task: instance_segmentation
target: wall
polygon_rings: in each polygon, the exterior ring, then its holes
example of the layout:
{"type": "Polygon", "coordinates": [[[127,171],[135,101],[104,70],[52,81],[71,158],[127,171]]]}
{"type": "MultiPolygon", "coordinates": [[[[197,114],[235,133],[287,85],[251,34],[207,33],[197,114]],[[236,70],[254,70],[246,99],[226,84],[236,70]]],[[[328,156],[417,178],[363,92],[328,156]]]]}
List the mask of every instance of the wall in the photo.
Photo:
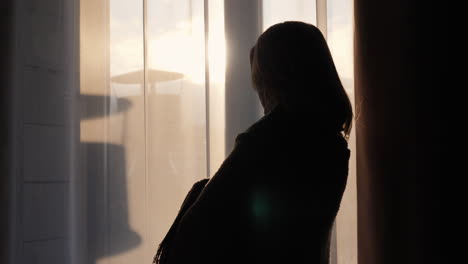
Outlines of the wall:
{"type": "Polygon", "coordinates": [[[15,1],[11,10],[14,17],[14,24],[11,29],[14,33],[13,58],[10,65],[13,70],[11,88],[9,114],[11,118],[10,129],[10,166],[9,175],[11,192],[10,197],[10,239],[11,254],[10,263],[65,263],[68,257],[69,242],[68,215],[69,190],[73,167],[71,166],[74,152],[76,120],[74,107],[77,99],[76,86],[76,44],[77,34],[75,21],[77,9],[73,1],[25,1],[15,1]]]}

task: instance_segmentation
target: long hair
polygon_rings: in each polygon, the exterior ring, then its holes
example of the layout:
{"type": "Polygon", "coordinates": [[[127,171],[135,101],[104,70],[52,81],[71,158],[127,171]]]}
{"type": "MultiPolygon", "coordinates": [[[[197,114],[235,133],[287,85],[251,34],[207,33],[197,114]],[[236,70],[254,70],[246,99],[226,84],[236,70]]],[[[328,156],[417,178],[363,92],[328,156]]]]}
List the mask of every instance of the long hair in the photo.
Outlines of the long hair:
{"type": "Polygon", "coordinates": [[[279,104],[289,109],[296,109],[314,114],[316,120],[328,125],[338,127],[343,131],[345,137],[349,136],[351,129],[353,116],[351,104],[340,80],[326,41],[320,31],[315,26],[301,22],[290,21],[271,26],[258,38],[257,42],[251,50],[250,55],[252,82],[261,99],[264,106],[279,104]]]}

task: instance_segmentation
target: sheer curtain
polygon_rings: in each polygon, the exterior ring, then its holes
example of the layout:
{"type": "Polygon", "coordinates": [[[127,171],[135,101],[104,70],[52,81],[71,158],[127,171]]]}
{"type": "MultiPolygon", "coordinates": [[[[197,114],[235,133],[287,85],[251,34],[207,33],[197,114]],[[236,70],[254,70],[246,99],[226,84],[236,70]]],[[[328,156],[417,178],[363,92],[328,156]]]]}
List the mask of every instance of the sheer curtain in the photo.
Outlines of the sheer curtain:
{"type": "MultiPolygon", "coordinates": [[[[300,20],[316,25],[318,11],[315,0],[282,1],[278,0],[234,1],[204,0],[109,0],[103,1],[81,0],[80,34],[81,130],[80,138],[82,169],[74,184],[72,211],[77,217],[73,223],[74,235],[73,252],[84,259],[78,263],[148,263],[176,215],[183,198],[195,180],[212,175],[232,148],[233,137],[261,116],[259,102],[251,88],[248,65],[248,51],[258,35],[270,25],[287,20],[300,20]],[[250,27],[241,27],[240,21],[251,23],[250,27]]],[[[352,33],[351,0],[328,0],[328,33],[330,46],[343,82],[352,97],[352,33]]],[[[337,263],[354,263],[354,213],[355,195],[352,175],[337,223],[337,263]]]]}
{"type": "Polygon", "coordinates": [[[159,0],[131,1],[124,0],[92,1],[83,0],[81,14],[82,27],[81,64],[81,93],[83,100],[81,128],[81,141],[85,166],[79,201],[84,232],[81,236],[87,263],[148,263],[176,215],[183,198],[194,181],[207,176],[206,134],[206,115],[204,2],[199,0],[188,1],[184,0],[168,1],[159,0]],[[89,19],[97,22],[90,26],[89,19]]]}
{"type": "MultiPolygon", "coordinates": [[[[353,53],[354,33],[353,0],[326,0],[327,15],[327,41],[342,83],[354,107],[354,57],[353,53]]],[[[356,139],[354,125],[348,142],[348,146],[351,151],[351,155],[349,163],[349,173],[347,185],[336,221],[335,228],[335,248],[336,250],[332,256],[338,264],[358,264],[357,243],[357,197],[356,174],[356,139]]]]}

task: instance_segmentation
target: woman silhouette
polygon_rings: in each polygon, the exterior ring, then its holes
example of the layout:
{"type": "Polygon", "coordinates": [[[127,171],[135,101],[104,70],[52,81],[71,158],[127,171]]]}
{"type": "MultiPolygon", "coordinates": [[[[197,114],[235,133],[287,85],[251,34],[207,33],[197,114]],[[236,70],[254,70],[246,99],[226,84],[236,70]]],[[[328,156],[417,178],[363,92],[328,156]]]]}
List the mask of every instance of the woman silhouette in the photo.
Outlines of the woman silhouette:
{"type": "Polygon", "coordinates": [[[265,116],[237,137],[234,149],[205,187],[205,182],[198,183],[187,198],[175,223],[159,248],[155,261],[159,263],[181,264],[208,263],[328,263],[330,234],[345,188],[348,172],[349,151],[346,140],[350,132],[352,120],[352,107],[341,83],[325,40],[319,30],[312,25],[300,22],[287,22],[273,25],[261,35],[250,53],[252,81],[264,108],[265,116]]]}

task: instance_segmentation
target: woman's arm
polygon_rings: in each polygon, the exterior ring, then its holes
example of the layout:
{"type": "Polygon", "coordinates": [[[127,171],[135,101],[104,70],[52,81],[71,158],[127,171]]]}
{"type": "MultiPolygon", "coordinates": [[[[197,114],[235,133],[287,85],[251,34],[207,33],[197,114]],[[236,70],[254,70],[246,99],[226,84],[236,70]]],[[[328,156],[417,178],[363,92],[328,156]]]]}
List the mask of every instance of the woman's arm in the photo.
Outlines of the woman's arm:
{"type": "Polygon", "coordinates": [[[238,137],[237,144],[232,152],[206,186],[198,198],[181,219],[168,259],[168,263],[173,264],[196,263],[228,263],[234,260],[235,256],[230,253],[239,239],[239,229],[243,228],[244,210],[242,201],[246,195],[244,186],[245,180],[249,178],[249,174],[253,173],[253,160],[251,147],[238,137]],[[230,258],[224,259],[220,262],[220,258],[230,258]]]}

